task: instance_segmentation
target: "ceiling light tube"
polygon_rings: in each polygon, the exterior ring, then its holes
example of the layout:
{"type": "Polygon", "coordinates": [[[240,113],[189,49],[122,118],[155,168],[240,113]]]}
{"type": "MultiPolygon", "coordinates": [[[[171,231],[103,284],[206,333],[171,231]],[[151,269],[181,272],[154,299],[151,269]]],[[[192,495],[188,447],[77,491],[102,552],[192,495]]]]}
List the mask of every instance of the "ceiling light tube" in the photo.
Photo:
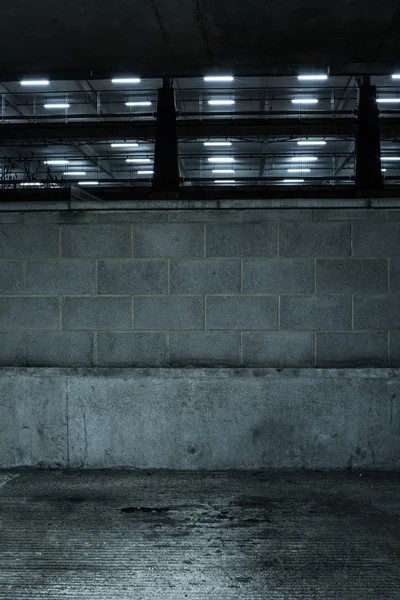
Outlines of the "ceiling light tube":
{"type": "Polygon", "coordinates": [[[99,182],[97,181],[82,181],[78,182],[78,184],[83,186],[86,185],[91,186],[95,185],[99,185],[99,182]]]}
{"type": "Polygon", "coordinates": [[[227,142],[204,142],[204,146],[231,146],[232,144],[232,142],[225,141],[227,142]]]}
{"type": "Polygon", "coordinates": [[[70,104],[66,103],[49,103],[44,105],[44,108],[49,109],[65,109],[70,107],[70,104]]]}
{"type": "Polygon", "coordinates": [[[290,183],[299,183],[304,182],[304,179],[284,179],[283,182],[290,183]]]}
{"type": "Polygon", "coordinates": [[[310,156],[312,157],[306,156],[299,156],[297,157],[292,157],[291,160],[294,161],[316,161],[319,159],[316,157],[310,156]]]}
{"type": "Polygon", "coordinates": [[[208,103],[210,105],[232,105],[236,102],[233,100],[209,100],[208,103]]]}
{"type": "Polygon", "coordinates": [[[298,78],[300,80],[325,80],[329,77],[328,76],[327,74],[317,74],[313,75],[312,74],[308,75],[299,75],[298,78]]]}
{"type": "Polygon", "coordinates": [[[140,83],[142,79],[138,78],[130,78],[124,77],[122,78],[113,78],[111,81],[116,84],[129,83],[140,83]]]}
{"type": "Polygon", "coordinates": [[[388,169],[384,168],[380,170],[383,172],[386,172],[387,170],[388,169]]]}
{"type": "Polygon", "coordinates": [[[400,161],[400,157],[381,157],[381,161],[400,161]]]}
{"type": "Polygon", "coordinates": [[[47,80],[42,79],[44,80],[24,80],[20,81],[20,84],[23,86],[45,86],[49,85],[50,82],[47,80]]]}
{"type": "Polygon", "coordinates": [[[326,145],[326,141],[298,141],[297,144],[300,145],[306,146],[311,145],[326,145]]]}
{"type": "Polygon", "coordinates": [[[204,81],[209,82],[230,82],[234,80],[234,77],[232,76],[205,76],[204,79],[204,81]]]}
{"type": "Polygon", "coordinates": [[[392,74],[392,79],[400,79],[400,73],[396,74],[398,73],[394,74],[392,74]]]}
{"type": "Polygon", "coordinates": [[[294,104],[316,104],[318,103],[318,99],[305,99],[302,98],[298,99],[293,99],[290,101],[294,104]]]}
{"type": "Polygon", "coordinates": [[[378,103],[400,103],[400,98],[377,98],[376,101],[378,103]]]}
{"type": "Polygon", "coordinates": [[[127,164],[128,163],[148,163],[152,162],[151,159],[147,158],[130,158],[126,159],[127,164]]]}
{"type": "Polygon", "coordinates": [[[231,174],[235,173],[235,170],[233,169],[213,169],[212,172],[216,174],[231,174]]]}
{"type": "Polygon", "coordinates": [[[218,180],[214,180],[214,183],[225,183],[223,184],[230,183],[235,183],[235,180],[219,179],[218,180]]]}
{"type": "Polygon", "coordinates": [[[64,172],[63,175],[68,176],[82,176],[86,175],[86,172],[80,171],[72,171],[68,172],[64,172]]]}
{"type": "Polygon", "coordinates": [[[149,175],[154,174],[154,171],[152,170],[140,170],[136,172],[140,175],[149,175]]]}
{"type": "Polygon", "coordinates": [[[68,165],[69,163],[69,161],[67,160],[47,160],[49,161],[44,161],[45,164],[50,165],[68,165]]]}
{"type": "Polygon", "coordinates": [[[310,172],[311,170],[307,168],[300,168],[296,169],[287,169],[287,172],[292,173],[301,173],[310,172]]]}
{"type": "Polygon", "coordinates": [[[232,157],[209,157],[208,160],[209,162],[222,163],[234,162],[235,159],[232,157]]]}
{"type": "Polygon", "coordinates": [[[140,145],[137,143],[112,143],[111,146],[113,148],[124,148],[133,147],[137,147],[140,145]]]}
{"type": "Polygon", "coordinates": [[[152,103],[149,101],[130,101],[125,103],[127,107],[132,106],[151,106],[152,103]]]}
{"type": "Polygon", "coordinates": [[[20,185],[23,186],[27,186],[31,187],[32,186],[36,187],[43,186],[43,183],[37,182],[21,182],[20,185]]]}

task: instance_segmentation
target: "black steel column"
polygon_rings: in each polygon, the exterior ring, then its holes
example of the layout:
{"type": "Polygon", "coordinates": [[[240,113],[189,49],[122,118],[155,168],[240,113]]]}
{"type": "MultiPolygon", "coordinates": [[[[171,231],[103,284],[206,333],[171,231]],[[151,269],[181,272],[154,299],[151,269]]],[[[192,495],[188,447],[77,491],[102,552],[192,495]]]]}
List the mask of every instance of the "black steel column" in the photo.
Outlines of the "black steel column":
{"type": "Polygon", "coordinates": [[[163,83],[163,88],[159,88],[158,93],[158,100],[155,143],[154,174],[153,181],[153,190],[160,192],[169,192],[178,191],[180,179],[179,177],[178,148],[176,122],[176,113],[174,91],[169,78],[164,78],[163,83]]]}
{"type": "Polygon", "coordinates": [[[370,85],[370,76],[365,76],[358,81],[359,89],[358,116],[358,123],[355,148],[356,148],[355,183],[357,191],[371,191],[383,189],[383,181],[381,169],[380,148],[380,139],[379,116],[378,106],[376,100],[376,86],[370,85]]]}

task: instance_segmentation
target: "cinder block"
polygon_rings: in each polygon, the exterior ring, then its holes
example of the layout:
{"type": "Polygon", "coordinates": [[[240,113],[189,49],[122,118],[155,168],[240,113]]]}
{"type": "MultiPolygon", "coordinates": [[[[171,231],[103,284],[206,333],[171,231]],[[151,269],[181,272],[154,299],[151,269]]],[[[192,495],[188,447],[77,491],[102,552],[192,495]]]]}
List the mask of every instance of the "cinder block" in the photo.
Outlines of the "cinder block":
{"type": "Polygon", "coordinates": [[[389,221],[399,221],[400,219],[400,210],[398,209],[387,209],[388,222],[389,221]]]}
{"type": "Polygon", "coordinates": [[[362,333],[349,332],[347,333],[316,333],[316,366],[337,368],[340,367],[383,367],[388,365],[388,344],[387,333],[362,333]]]}
{"type": "Polygon", "coordinates": [[[379,221],[387,221],[387,215],[386,210],[369,208],[365,209],[359,208],[336,208],[332,209],[314,209],[314,221],[351,221],[356,220],[379,221]]]}
{"type": "Polygon", "coordinates": [[[95,213],[91,211],[75,210],[69,210],[65,211],[38,211],[25,213],[25,224],[64,223],[72,223],[76,224],[87,223],[91,223],[95,222],[95,213]]]}
{"type": "Polygon", "coordinates": [[[138,210],[130,210],[128,211],[114,211],[97,212],[97,222],[100,223],[116,222],[123,223],[146,222],[168,222],[168,212],[164,211],[150,210],[146,211],[138,210]]]}
{"type": "Polygon", "coordinates": [[[240,366],[240,333],[210,332],[194,333],[173,333],[169,334],[170,360],[171,365],[200,366],[240,366]]]}
{"type": "Polygon", "coordinates": [[[400,296],[360,296],[354,298],[354,329],[372,329],[389,330],[400,329],[400,296]]]}
{"type": "Polygon", "coordinates": [[[0,261],[0,294],[21,294],[24,290],[24,283],[23,264],[22,262],[0,261]]]}
{"type": "Polygon", "coordinates": [[[134,303],[134,329],[139,330],[204,330],[204,301],[203,297],[195,296],[166,296],[164,297],[143,297],[135,298],[134,303]]]}
{"type": "Polygon", "coordinates": [[[255,332],[253,333],[243,333],[242,344],[243,342],[243,359],[242,366],[283,367],[288,368],[313,367],[313,334],[308,332],[301,333],[295,332],[255,332]]]}
{"type": "Polygon", "coordinates": [[[389,223],[353,222],[353,256],[370,256],[379,257],[400,256],[400,223],[395,222],[389,223]]]}
{"type": "Polygon", "coordinates": [[[390,367],[400,367],[400,333],[390,333],[389,361],[390,367]]]}
{"type": "Polygon", "coordinates": [[[206,303],[206,329],[211,330],[244,330],[277,329],[277,300],[276,296],[208,296],[206,303]]]}
{"type": "Polygon", "coordinates": [[[400,293],[400,258],[391,258],[390,263],[390,289],[391,293],[400,293]]]}
{"type": "Polygon", "coordinates": [[[284,256],[305,256],[321,257],[328,256],[350,256],[350,223],[280,223],[279,238],[279,255],[284,256]]]}
{"type": "Polygon", "coordinates": [[[314,292],[314,261],[311,259],[285,259],[252,260],[243,260],[243,293],[310,293],[314,292]]]}
{"type": "Polygon", "coordinates": [[[323,329],[342,330],[346,330],[351,328],[351,297],[343,296],[280,296],[280,329],[285,330],[319,330],[323,329]]]}
{"type": "Polygon", "coordinates": [[[131,243],[131,226],[128,224],[114,225],[61,225],[62,237],[62,256],[65,258],[126,258],[132,256],[131,243]]]}
{"type": "Polygon", "coordinates": [[[94,331],[101,330],[131,330],[132,316],[131,306],[132,302],[130,297],[67,297],[62,299],[62,330],[90,330],[94,331]]]}
{"type": "Polygon", "coordinates": [[[64,295],[83,294],[90,294],[94,292],[94,262],[90,261],[71,261],[60,260],[56,261],[27,261],[27,292],[34,294],[55,294],[64,295]]]}
{"type": "Polygon", "coordinates": [[[255,209],[243,210],[242,213],[242,222],[254,222],[277,221],[312,221],[313,217],[313,211],[309,209],[255,209]]]}
{"type": "Polygon", "coordinates": [[[30,332],[26,334],[26,362],[28,366],[71,367],[86,367],[93,366],[93,334],[88,332],[62,332],[46,333],[38,332],[32,333],[30,332]]]}
{"type": "Polygon", "coordinates": [[[175,210],[171,210],[169,213],[169,222],[241,222],[242,218],[241,211],[231,210],[181,210],[183,211],[175,210]]]}
{"type": "Polygon", "coordinates": [[[316,289],[317,293],[343,293],[347,294],[358,293],[384,293],[388,291],[388,264],[386,259],[356,259],[351,258],[343,260],[327,259],[317,259],[316,264],[316,289]]]}
{"type": "Polygon", "coordinates": [[[200,294],[223,293],[240,293],[240,260],[189,260],[187,261],[171,261],[170,266],[170,293],[175,294],[200,294]]]}
{"type": "Polygon", "coordinates": [[[97,337],[97,344],[98,366],[120,366],[133,367],[137,365],[156,366],[165,365],[167,362],[167,357],[166,334],[160,333],[112,333],[106,334],[100,333],[97,337]]]}
{"type": "Polygon", "coordinates": [[[59,326],[59,299],[54,297],[47,297],[43,298],[37,297],[0,297],[0,330],[56,330],[59,326]]]}
{"type": "Polygon", "coordinates": [[[24,217],[25,213],[21,212],[4,212],[0,211],[0,223],[24,223],[24,217]]]}
{"type": "Polygon", "coordinates": [[[245,257],[272,256],[276,255],[277,247],[277,225],[274,223],[246,223],[244,224],[207,224],[206,229],[206,255],[209,257],[245,257]]]}
{"type": "Polygon", "coordinates": [[[13,224],[7,225],[5,224],[0,226],[0,258],[57,258],[59,255],[59,230],[57,225],[25,225],[13,224]]]}
{"type": "Polygon", "coordinates": [[[187,258],[204,256],[204,225],[200,223],[190,224],[145,224],[133,226],[133,251],[134,257],[157,257],[164,258],[183,257],[187,258]]]}
{"type": "Polygon", "coordinates": [[[114,295],[123,294],[165,294],[168,292],[167,269],[167,261],[146,261],[142,260],[138,261],[117,261],[99,261],[98,266],[98,293],[114,295]]]}
{"type": "Polygon", "coordinates": [[[0,366],[21,366],[25,364],[24,351],[24,346],[23,333],[13,332],[7,333],[0,333],[0,366]]]}

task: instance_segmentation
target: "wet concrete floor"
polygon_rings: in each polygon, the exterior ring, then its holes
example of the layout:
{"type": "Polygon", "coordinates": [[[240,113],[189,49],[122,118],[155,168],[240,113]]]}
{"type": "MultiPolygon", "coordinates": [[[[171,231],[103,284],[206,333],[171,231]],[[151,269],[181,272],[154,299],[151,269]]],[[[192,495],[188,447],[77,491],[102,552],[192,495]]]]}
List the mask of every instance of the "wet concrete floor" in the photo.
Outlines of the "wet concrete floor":
{"type": "Polygon", "coordinates": [[[346,600],[383,599],[400,600],[400,474],[373,472],[191,472],[122,470],[118,471],[78,471],[13,470],[0,472],[0,600],[72,599],[113,600],[230,600],[243,598],[270,600],[346,600]]]}

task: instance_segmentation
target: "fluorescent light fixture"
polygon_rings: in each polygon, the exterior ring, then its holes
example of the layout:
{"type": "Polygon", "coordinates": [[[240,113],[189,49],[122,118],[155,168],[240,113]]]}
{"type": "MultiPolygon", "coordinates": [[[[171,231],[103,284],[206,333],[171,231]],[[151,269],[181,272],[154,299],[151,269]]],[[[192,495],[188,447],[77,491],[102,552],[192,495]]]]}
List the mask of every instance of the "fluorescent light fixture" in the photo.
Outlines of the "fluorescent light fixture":
{"type": "Polygon", "coordinates": [[[381,157],[381,161],[400,161],[400,157],[381,157]]]}
{"type": "Polygon", "coordinates": [[[64,172],[63,175],[68,176],[82,176],[86,175],[86,172],[80,171],[71,171],[67,172],[64,172]]]}
{"type": "Polygon", "coordinates": [[[290,101],[294,104],[314,104],[318,103],[318,99],[308,99],[301,98],[297,99],[293,99],[290,101]]]}
{"type": "Polygon", "coordinates": [[[148,163],[152,162],[151,159],[147,158],[130,158],[125,160],[128,163],[148,163]]]}
{"type": "Polygon", "coordinates": [[[211,171],[216,174],[231,174],[235,173],[235,170],[233,169],[215,169],[211,171]]]}
{"type": "Polygon", "coordinates": [[[49,103],[44,105],[44,108],[49,109],[61,109],[61,108],[65,109],[70,107],[70,104],[66,103],[49,103]]]}
{"type": "Polygon", "coordinates": [[[45,86],[49,85],[50,82],[47,80],[42,79],[44,80],[23,80],[20,82],[22,86],[45,86]]]}
{"type": "Polygon", "coordinates": [[[380,170],[383,172],[386,172],[388,170],[385,168],[380,170]]]}
{"type": "Polygon", "coordinates": [[[140,145],[137,143],[112,143],[111,146],[113,148],[124,148],[133,147],[137,147],[140,145]]]}
{"type": "Polygon", "coordinates": [[[140,175],[149,175],[154,174],[154,171],[152,170],[140,170],[136,172],[140,175]]]}
{"type": "Polygon", "coordinates": [[[47,161],[43,161],[48,165],[65,165],[69,164],[69,161],[67,160],[49,160],[47,161]]]}
{"type": "Polygon", "coordinates": [[[205,76],[204,79],[204,81],[209,82],[230,82],[234,80],[234,77],[232,76],[205,76]]]}
{"type": "Polygon", "coordinates": [[[126,106],[151,106],[152,103],[149,101],[134,101],[130,102],[125,102],[126,106]]]}
{"type": "Polygon", "coordinates": [[[110,81],[112,81],[112,83],[120,84],[127,83],[140,83],[142,79],[138,78],[114,78],[110,81]]]}
{"type": "Polygon", "coordinates": [[[376,101],[379,103],[400,103],[400,98],[378,98],[376,101]]]}
{"type": "Polygon", "coordinates": [[[78,182],[78,184],[83,186],[87,185],[88,186],[99,185],[99,182],[97,181],[80,181],[82,182],[78,182]]]}
{"type": "Polygon", "coordinates": [[[38,187],[43,185],[43,183],[37,182],[21,182],[20,184],[21,186],[32,187],[38,187]]]}
{"type": "Polygon", "coordinates": [[[300,145],[306,146],[311,145],[326,145],[326,141],[298,141],[297,144],[300,145]]]}
{"type": "Polygon", "coordinates": [[[316,157],[310,156],[312,157],[306,156],[299,156],[297,157],[292,157],[291,160],[294,161],[316,161],[319,159],[316,157]]]}
{"type": "Polygon", "coordinates": [[[210,105],[232,105],[236,102],[233,100],[209,100],[208,103],[210,105]]]}
{"type": "Polygon", "coordinates": [[[228,142],[228,141],[226,142],[204,142],[204,146],[231,146],[232,144],[232,142],[228,142]]]}
{"type": "Polygon", "coordinates": [[[400,79],[400,73],[396,74],[392,74],[392,79],[400,79]]]}
{"type": "Polygon", "coordinates": [[[212,157],[208,158],[208,160],[209,162],[222,163],[234,162],[235,159],[232,157],[212,157]]]}
{"type": "Polygon", "coordinates": [[[290,183],[297,183],[304,182],[304,179],[284,179],[283,182],[290,183]]]}
{"type": "Polygon", "coordinates": [[[311,170],[307,168],[300,168],[296,169],[287,169],[287,172],[292,173],[301,173],[310,172],[311,170]]]}
{"type": "Polygon", "coordinates": [[[235,180],[221,179],[217,179],[219,180],[214,180],[214,183],[225,183],[223,184],[231,183],[235,183],[235,180]]]}
{"type": "Polygon", "coordinates": [[[328,76],[327,74],[317,74],[313,75],[299,75],[298,78],[300,80],[325,80],[329,77],[328,76]]]}

